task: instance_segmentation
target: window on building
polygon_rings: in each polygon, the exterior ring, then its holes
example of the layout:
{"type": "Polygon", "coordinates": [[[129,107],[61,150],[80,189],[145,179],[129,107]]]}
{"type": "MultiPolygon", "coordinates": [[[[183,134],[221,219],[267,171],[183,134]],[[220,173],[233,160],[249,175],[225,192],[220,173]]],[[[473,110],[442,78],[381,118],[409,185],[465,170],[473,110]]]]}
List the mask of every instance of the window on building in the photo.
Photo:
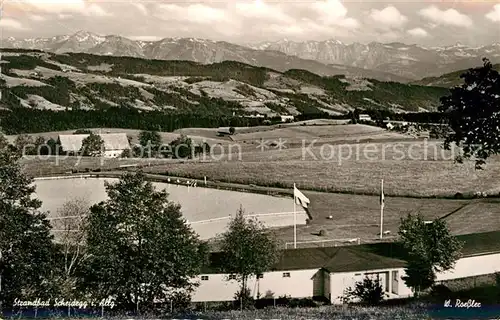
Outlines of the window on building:
{"type": "Polygon", "coordinates": [[[232,274],[230,275],[229,276],[229,280],[236,280],[236,275],[232,274]]]}
{"type": "Polygon", "coordinates": [[[209,277],[207,276],[201,276],[201,280],[204,281],[210,280],[209,279],[209,277]]]}
{"type": "Polygon", "coordinates": [[[257,277],[258,278],[260,279],[263,278],[263,274],[258,274],[257,277]]]}
{"type": "Polygon", "coordinates": [[[284,274],[283,272],[283,276],[284,278],[288,277],[289,278],[290,277],[290,273],[289,272],[285,272],[284,274]]]}

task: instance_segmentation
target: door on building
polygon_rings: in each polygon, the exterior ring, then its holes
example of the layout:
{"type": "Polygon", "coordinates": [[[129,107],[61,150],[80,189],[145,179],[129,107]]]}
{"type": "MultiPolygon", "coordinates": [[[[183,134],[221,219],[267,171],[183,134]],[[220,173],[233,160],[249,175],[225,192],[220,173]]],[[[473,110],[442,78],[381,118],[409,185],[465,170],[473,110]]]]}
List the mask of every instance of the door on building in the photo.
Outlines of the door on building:
{"type": "Polygon", "coordinates": [[[399,295],[399,273],[396,269],[396,271],[392,271],[392,293],[396,295],[399,295]]]}

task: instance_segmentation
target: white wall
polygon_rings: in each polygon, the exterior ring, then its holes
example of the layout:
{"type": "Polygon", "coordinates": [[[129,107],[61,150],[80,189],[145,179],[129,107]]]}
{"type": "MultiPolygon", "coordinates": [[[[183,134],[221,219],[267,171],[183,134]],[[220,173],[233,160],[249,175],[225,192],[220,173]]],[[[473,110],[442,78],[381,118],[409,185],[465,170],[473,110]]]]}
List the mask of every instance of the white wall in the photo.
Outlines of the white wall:
{"type": "MultiPolygon", "coordinates": [[[[253,276],[248,282],[248,286],[254,296],[260,291],[261,296],[265,296],[268,290],[274,293],[275,298],[286,295],[296,298],[312,297],[315,290],[313,277],[318,273],[319,269],[312,269],[310,270],[282,271],[265,273],[258,283],[253,276]],[[283,277],[284,272],[289,272],[291,277],[283,277]]],[[[208,280],[201,280],[202,275],[196,279],[201,284],[195,291],[192,296],[192,301],[196,302],[207,301],[230,301],[234,300],[234,295],[239,289],[239,284],[236,280],[226,281],[227,274],[208,274],[208,280]]]]}
{"type": "MultiPolygon", "coordinates": [[[[401,278],[406,275],[404,268],[398,268],[396,269],[374,270],[358,272],[334,273],[330,274],[331,300],[333,304],[338,304],[342,302],[339,297],[343,295],[344,289],[348,287],[353,287],[356,282],[362,280],[365,274],[378,273],[382,284],[385,289],[385,273],[389,271],[390,281],[390,286],[387,299],[404,298],[414,296],[412,291],[401,278]],[[397,271],[398,279],[394,282],[393,275],[393,271],[397,271]],[[397,282],[396,294],[392,292],[394,288],[397,282]]],[[[449,271],[436,274],[436,281],[442,281],[482,275],[491,274],[500,271],[500,253],[497,254],[481,255],[459,259],[456,263],[454,269],[449,271]]]]}
{"type": "Polygon", "coordinates": [[[192,301],[196,302],[209,301],[225,301],[234,300],[234,296],[238,289],[238,285],[237,281],[225,281],[225,274],[211,274],[207,275],[210,279],[203,281],[201,280],[201,276],[196,278],[197,282],[200,284],[192,295],[192,301]]]}
{"type": "Polygon", "coordinates": [[[113,158],[120,157],[124,150],[105,150],[104,153],[104,157],[111,158],[113,158]]]}
{"type": "Polygon", "coordinates": [[[343,303],[341,297],[344,296],[345,289],[350,288],[348,287],[354,288],[356,282],[363,280],[365,276],[373,278],[379,277],[382,286],[386,295],[386,299],[391,299],[411,296],[412,294],[411,290],[405,286],[401,278],[404,274],[404,269],[399,268],[390,269],[368,270],[356,272],[334,273],[330,273],[330,285],[331,301],[334,305],[343,303]],[[397,272],[398,282],[393,281],[393,272],[397,272]],[[397,287],[393,289],[393,287],[397,282],[397,287]],[[394,289],[398,294],[393,293],[394,289]]]}
{"type": "MultiPolygon", "coordinates": [[[[331,302],[335,304],[341,304],[340,297],[344,294],[344,290],[349,287],[353,287],[356,282],[362,280],[366,274],[374,277],[378,274],[385,291],[388,296],[387,299],[403,298],[412,296],[413,292],[405,284],[402,278],[405,274],[404,268],[393,268],[389,269],[369,270],[356,272],[328,273],[320,269],[316,269],[289,271],[268,272],[257,282],[255,277],[249,279],[248,286],[255,297],[258,291],[263,296],[269,291],[273,292],[276,298],[286,295],[296,298],[312,297],[322,291],[327,299],[331,293],[331,302]],[[283,277],[284,272],[289,272],[291,277],[283,277]],[[393,272],[397,272],[397,282],[393,277],[393,272]],[[319,280],[318,276],[323,278],[323,287],[319,280]],[[390,286],[386,291],[386,285],[390,286]],[[389,281],[385,280],[387,276],[389,281]]],[[[437,281],[447,280],[489,274],[500,271],[500,253],[488,255],[481,255],[459,259],[456,264],[454,270],[437,274],[437,281]]],[[[201,276],[195,279],[201,284],[192,295],[192,300],[196,302],[205,301],[230,301],[234,299],[234,295],[240,289],[237,280],[226,281],[226,274],[210,274],[208,280],[201,280],[201,276]]]]}
{"type": "Polygon", "coordinates": [[[485,255],[479,255],[471,257],[462,258],[457,261],[453,270],[437,274],[437,281],[441,281],[460,278],[482,275],[496,273],[494,272],[500,271],[500,253],[495,254],[485,255]]]}

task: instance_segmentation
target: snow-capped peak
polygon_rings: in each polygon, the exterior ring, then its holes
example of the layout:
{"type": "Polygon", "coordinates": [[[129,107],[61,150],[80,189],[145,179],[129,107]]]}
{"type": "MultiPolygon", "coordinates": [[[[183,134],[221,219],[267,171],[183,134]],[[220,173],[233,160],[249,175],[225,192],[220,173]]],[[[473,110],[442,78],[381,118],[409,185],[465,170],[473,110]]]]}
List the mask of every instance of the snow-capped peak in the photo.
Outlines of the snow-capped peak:
{"type": "Polygon", "coordinates": [[[73,37],[75,37],[78,42],[84,42],[90,40],[94,42],[99,43],[103,42],[107,39],[104,36],[98,35],[91,32],[80,30],[73,35],[73,37]]]}

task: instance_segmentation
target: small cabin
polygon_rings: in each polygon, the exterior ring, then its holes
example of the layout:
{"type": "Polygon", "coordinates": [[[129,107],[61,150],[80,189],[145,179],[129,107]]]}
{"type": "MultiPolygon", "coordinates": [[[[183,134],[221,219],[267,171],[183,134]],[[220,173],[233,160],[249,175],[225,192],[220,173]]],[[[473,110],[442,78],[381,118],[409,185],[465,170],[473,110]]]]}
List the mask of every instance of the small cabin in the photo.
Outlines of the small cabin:
{"type": "Polygon", "coordinates": [[[281,115],[280,118],[281,116],[281,121],[284,122],[293,122],[294,120],[294,116],[292,115],[281,115]]]}
{"type": "Polygon", "coordinates": [[[372,118],[367,114],[360,114],[359,116],[359,120],[362,121],[372,121],[372,118]]]}

